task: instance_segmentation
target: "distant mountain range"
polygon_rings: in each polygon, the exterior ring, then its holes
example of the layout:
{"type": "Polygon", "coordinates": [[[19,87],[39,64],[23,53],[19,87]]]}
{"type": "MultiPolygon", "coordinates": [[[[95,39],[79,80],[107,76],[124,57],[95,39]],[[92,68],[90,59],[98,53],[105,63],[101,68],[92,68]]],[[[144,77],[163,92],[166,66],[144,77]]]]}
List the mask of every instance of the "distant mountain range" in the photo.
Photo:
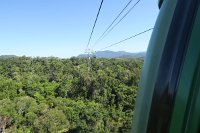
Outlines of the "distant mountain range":
{"type": "MultiPolygon", "coordinates": [[[[94,52],[96,53],[90,56],[94,56],[98,58],[144,58],[146,54],[146,52],[130,53],[131,52],[120,51],[114,52],[116,51],[112,51],[106,50],[108,51],[100,51],[94,52]]],[[[0,59],[4,58],[5,59],[14,57],[18,57],[15,55],[0,55],[0,59]]],[[[86,54],[81,54],[76,57],[82,58],[87,57],[89,56],[86,54]]]]}
{"type": "MultiPolygon", "coordinates": [[[[145,57],[146,53],[146,52],[131,53],[130,52],[120,51],[116,52],[107,50],[108,51],[99,51],[95,52],[94,56],[96,56],[98,58],[141,58],[145,57]]],[[[88,57],[88,55],[86,54],[82,54],[78,55],[78,57],[88,57]]]]}

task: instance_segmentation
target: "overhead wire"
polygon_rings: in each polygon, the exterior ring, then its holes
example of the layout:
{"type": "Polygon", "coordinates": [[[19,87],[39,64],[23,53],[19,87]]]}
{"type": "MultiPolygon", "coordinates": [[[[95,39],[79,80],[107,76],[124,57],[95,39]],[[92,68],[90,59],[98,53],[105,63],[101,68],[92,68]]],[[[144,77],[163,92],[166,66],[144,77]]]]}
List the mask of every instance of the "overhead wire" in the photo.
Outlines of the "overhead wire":
{"type": "Polygon", "coordinates": [[[96,17],[92,30],[87,44],[86,49],[88,49],[92,36],[93,35],[94,29],[96,25],[96,23],[98,19],[99,14],[101,10],[102,5],[104,0],[102,0],[100,4],[100,6],[98,10],[98,12],[96,16],[96,17]]]}
{"type": "Polygon", "coordinates": [[[137,36],[141,35],[149,31],[154,29],[155,28],[152,28],[148,29],[139,33],[136,34],[132,36],[117,42],[109,45],[97,51],[101,51],[111,47],[119,44],[123,42],[133,38],[137,36]]]}
{"type": "MultiPolygon", "coordinates": [[[[95,46],[98,42],[105,34],[115,22],[121,15],[130,4],[131,4],[132,0],[130,0],[126,5],[115,18],[112,22],[106,29],[103,33],[94,44],[95,46]]],[[[93,45],[93,47],[94,47],[94,46],[93,45]]]]}
{"type": "Polygon", "coordinates": [[[105,38],[117,25],[130,13],[134,8],[137,4],[140,4],[138,3],[142,0],[138,0],[128,11],[123,15],[125,16],[121,16],[123,17],[113,26],[110,28],[109,26],[110,29],[106,31],[106,32],[102,34],[100,38],[97,40],[93,46],[93,47],[105,38]],[[104,35],[103,36],[103,34],[104,34],[104,35]]]}

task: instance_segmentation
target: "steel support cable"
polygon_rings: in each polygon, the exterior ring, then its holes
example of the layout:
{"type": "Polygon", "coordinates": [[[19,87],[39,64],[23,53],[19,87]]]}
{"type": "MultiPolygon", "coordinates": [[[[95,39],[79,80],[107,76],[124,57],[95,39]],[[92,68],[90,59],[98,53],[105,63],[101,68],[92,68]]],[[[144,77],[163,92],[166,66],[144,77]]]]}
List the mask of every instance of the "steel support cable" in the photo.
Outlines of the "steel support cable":
{"type": "Polygon", "coordinates": [[[94,44],[93,47],[97,44],[100,40],[111,27],[121,15],[130,4],[131,4],[132,0],[130,0],[126,5],[115,18],[112,22],[106,29],[103,33],[97,40],[94,44]]]}
{"type": "Polygon", "coordinates": [[[134,8],[137,4],[140,4],[138,3],[142,0],[138,0],[126,13],[125,15],[124,13],[124,15],[115,25],[110,28],[110,30],[107,30],[107,32],[103,34],[105,35],[101,34],[104,35],[97,40],[99,41],[95,41],[97,42],[93,45],[93,47],[105,38],[117,25],[130,13],[134,8]]]}
{"type": "Polygon", "coordinates": [[[96,16],[96,17],[92,30],[87,44],[86,49],[88,49],[91,39],[92,35],[93,35],[94,29],[96,25],[96,23],[98,19],[99,14],[101,10],[102,5],[104,0],[102,0],[100,4],[100,6],[98,10],[98,12],[96,16]]]}
{"type": "Polygon", "coordinates": [[[119,44],[123,42],[133,38],[137,36],[141,35],[151,30],[153,30],[153,28],[151,28],[149,29],[144,31],[136,34],[132,36],[117,42],[109,45],[108,46],[101,49],[98,51],[101,51],[111,47],[119,44]]]}

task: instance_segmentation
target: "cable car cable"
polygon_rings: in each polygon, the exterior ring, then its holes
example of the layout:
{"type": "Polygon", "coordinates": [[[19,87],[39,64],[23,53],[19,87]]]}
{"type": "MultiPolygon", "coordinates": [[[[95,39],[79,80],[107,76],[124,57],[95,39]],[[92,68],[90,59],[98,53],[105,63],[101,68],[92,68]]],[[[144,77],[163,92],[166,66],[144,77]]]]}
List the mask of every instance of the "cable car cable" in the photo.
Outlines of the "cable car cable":
{"type": "Polygon", "coordinates": [[[94,29],[96,25],[96,23],[98,19],[99,14],[101,10],[102,5],[104,0],[102,0],[100,4],[100,6],[98,10],[98,13],[97,13],[95,21],[90,35],[86,48],[88,48],[91,40],[92,34],[93,36],[94,29]]]}
{"type": "MultiPolygon", "coordinates": [[[[109,29],[111,30],[107,30],[109,31],[105,34],[103,34],[105,35],[100,38],[102,39],[99,39],[99,41],[95,43],[95,45],[104,39],[116,26],[129,14],[134,8],[141,0],[139,0],[126,12],[128,13],[124,14],[124,16],[111,28],[109,29]]],[[[93,46],[94,48],[94,45],[93,46]]]]}
{"type": "Polygon", "coordinates": [[[110,45],[99,50],[100,51],[104,50],[111,47],[119,44],[123,42],[133,38],[137,36],[141,35],[151,30],[153,30],[153,28],[151,28],[149,29],[144,31],[136,34],[132,36],[117,42],[110,45]]]}
{"type": "Polygon", "coordinates": [[[97,44],[100,40],[110,28],[121,15],[130,4],[131,4],[132,0],[130,0],[126,5],[115,18],[112,22],[106,29],[103,33],[97,40],[94,44],[93,47],[97,44]]]}

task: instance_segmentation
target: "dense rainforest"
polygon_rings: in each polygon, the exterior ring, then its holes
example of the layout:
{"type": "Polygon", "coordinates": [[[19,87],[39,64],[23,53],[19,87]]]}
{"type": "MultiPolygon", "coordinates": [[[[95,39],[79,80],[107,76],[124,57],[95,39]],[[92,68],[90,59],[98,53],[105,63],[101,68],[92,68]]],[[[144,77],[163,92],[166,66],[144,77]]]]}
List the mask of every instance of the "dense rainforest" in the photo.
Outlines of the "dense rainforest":
{"type": "Polygon", "coordinates": [[[52,57],[45,58],[17,57],[12,57],[2,56],[0,59],[0,132],[11,133],[108,133],[112,132],[117,133],[125,133],[130,132],[133,116],[136,94],[140,77],[141,69],[143,65],[143,59],[114,59],[92,58],[91,61],[91,69],[88,73],[87,63],[87,59],[83,58],[77,58],[73,57],[69,59],[63,59],[52,57]]]}

